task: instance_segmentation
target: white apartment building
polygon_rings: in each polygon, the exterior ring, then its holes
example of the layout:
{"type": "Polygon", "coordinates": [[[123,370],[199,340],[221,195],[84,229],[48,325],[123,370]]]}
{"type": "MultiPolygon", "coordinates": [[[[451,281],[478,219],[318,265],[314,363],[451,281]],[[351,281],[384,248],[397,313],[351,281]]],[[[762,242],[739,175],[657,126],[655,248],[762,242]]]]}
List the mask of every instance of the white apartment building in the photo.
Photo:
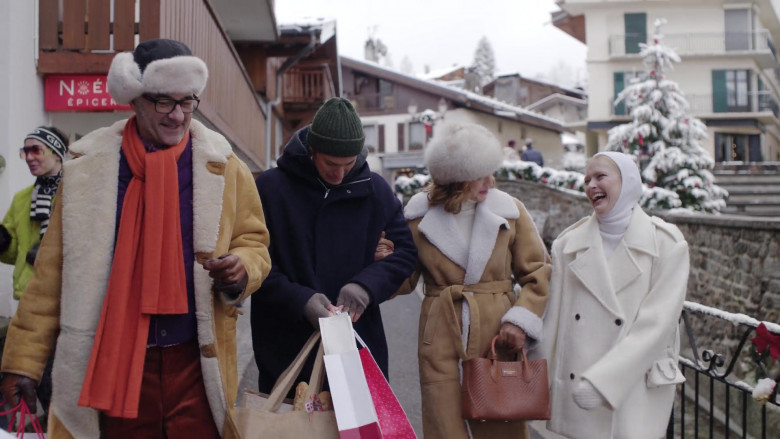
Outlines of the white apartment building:
{"type": "Polygon", "coordinates": [[[587,129],[587,150],[590,155],[604,148],[609,128],[629,121],[624,105],[614,105],[614,99],[633,77],[644,72],[639,46],[640,41],[651,43],[656,19],[663,18],[668,22],[661,28],[664,43],[675,50],[682,60],[665,77],[677,83],[691,106],[691,113],[708,125],[708,137],[703,145],[717,162],[730,161],[758,162],[767,161],[780,161],[780,120],[777,115],[780,98],[780,64],[777,57],[776,42],[780,41],[780,0],[558,0],[561,10],[552,13],[553,24],[587,45],[588,90],[589,102],[587,129]]]}

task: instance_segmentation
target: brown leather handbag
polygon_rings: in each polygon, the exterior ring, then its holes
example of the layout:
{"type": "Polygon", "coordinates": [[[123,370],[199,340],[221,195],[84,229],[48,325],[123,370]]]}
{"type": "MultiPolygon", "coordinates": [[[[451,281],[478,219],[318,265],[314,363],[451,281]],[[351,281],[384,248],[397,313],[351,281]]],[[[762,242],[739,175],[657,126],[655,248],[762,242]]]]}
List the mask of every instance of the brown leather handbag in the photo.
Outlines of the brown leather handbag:
{"type": "Polygon", "coordinates": [[[519,361],[498,361],[495,346],[497,337],[493,338],[488,358],[473,358],[462,362],[462,410],[464,419],[472,420],[505,421],[532,420],[550,420],[550,396],[547,373],[547,360],[543,359],[528,361],[524,347],[521,351],[519,361]]]}

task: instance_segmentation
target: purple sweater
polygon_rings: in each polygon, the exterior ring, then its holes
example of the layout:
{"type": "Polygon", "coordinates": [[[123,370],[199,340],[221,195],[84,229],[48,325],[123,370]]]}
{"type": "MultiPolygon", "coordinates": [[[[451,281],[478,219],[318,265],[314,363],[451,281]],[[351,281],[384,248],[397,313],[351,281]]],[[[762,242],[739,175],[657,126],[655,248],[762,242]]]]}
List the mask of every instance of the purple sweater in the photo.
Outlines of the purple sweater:
{"type": "MultiPolygon", "coordinates": [[[[194,255],[193,242],[193,221],[192,148],[191,138],[177,162],[178,174],[179,198],[183,257],[187,290],[188,314],[170,315],[153,315],[151,318],[147,346],[169,346],[183,343],[195,339],[197,333],[195,311],[193,272],[194,255]]],[[[120,159],[117,203],[116,232],[118,231],[125,193],[132,177],[132,173],[124,153],[120,152],[120,159]]],[[[157,149],[153,146],[144,141],[147,151],[153,151],[157,149]]]]}

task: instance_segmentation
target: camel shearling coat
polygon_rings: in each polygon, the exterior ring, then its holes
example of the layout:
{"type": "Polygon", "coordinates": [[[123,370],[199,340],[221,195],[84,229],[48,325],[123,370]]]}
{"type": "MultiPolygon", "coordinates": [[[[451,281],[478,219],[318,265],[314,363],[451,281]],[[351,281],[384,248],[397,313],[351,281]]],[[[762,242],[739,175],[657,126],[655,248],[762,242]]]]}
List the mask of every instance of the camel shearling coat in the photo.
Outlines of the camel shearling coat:
{"type": "MultiPolygon", "coordinates": [[[[405,214],[418,249],[419,264],[416,271],[398,293],[412,291],[422,273],[425,284],[425,293],[419,323],[418,356],[422,396],[423,428],[426,439],[464,439],[468,437],[461,411],[461,389],[458,369],[460,356],[455,347],[461,340],[463,301],[469,301],[470,325],[467,352],[469,358],[485,354],[502,323],[502,318],[523,328],[529,337],[537,340],[541,338],[542,314],[546,304],[551,269],[549,256],[530,216],[520,201],[496,189],[491,189],[486,200],[477,204],[470,247],[458,237],[460,233],[453,215],[445,212],[442,205],[428,207],[427,193],[416,194],[407,205],[405,214]],[[513,288],[511,276],[522,287],[517,294],[513,288]],[[450,311],[448,302],[454,304],[454,314],[450,311]]],[[[528,430],[524,422],[470,422],[472,438],[527,438],[528,430]]]]}
{"type": "MultiPolygon", "coordinates": [[[[9,329],[1,369],[40,380],[47,359],[57,344],[53,371],[53,393],[47,437],[51,439],[96,439],[100,437],[98,411],[77,405],[105,295],[110,272],[115,240],[118,177],[122,134],[126,121],[119,121],[111,126],[94,131],[72,145],[71,153],[76,157],[64,164],[63,179],[48,230],[44,237],[35,265],[36,273],[23,296],[9,329]]],[[[239,438],[231,411],[237,394],[236,304],[257,289],[270,270],[270,260],[267,248],[269,240],[260,200],[249,168],[233,154],[231,146],[223,136],[192,119],[190,127],[193,157],[193,247],[197,255],[193,270],[194,277],[198,342],[201,349],[201,369],[211,412],[223,438],[239,438]],[[248,285],[238,301],[229,303],[223,297],[212,292],[213,281],[201,264],[204,260],[231,252],[239,257],[248,274],[248,285]]]]}
{"type": "Polygon", "coordinates": [[[580,221],[560,234],[552,246],[553,268],[549,301],[544,320],[544,337],[540,353],[548,359],[552,417],[548,424],[548,429],[572,438],[591,439],[657,439],[664,436],[672,406],[679,345],[678,322],[683,306],[689,270],[688,246],[677,227],[658,218],[649,216],[637,206],[632,213],[628,229],[608,261],[604,258],[597,218],[593,215],[580,221]],[[613,408],[602,407],[587,411],[578,407],[572,396],[581,377],[589,380],[613,408]],[[665,385],[650,388],[646,383],[646,375],[657,363],[673,367],[665,385]]]}

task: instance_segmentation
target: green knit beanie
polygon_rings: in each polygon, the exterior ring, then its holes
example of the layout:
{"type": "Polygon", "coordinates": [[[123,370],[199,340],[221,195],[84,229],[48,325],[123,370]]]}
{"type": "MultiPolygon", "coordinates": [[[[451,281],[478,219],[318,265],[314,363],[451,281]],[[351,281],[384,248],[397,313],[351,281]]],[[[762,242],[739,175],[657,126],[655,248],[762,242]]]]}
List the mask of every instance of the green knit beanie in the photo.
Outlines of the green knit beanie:
{"type": "Polygon", "coordinates": [[[349,157],[359,155],[363,148],[365,137],[361,121],[356,111],[348,99],[336,97],[330,99],[323,104],[315,115],[308,134],[307,140],[308,144],[314,151],[324,154],[339,157],[349,157]]]}

